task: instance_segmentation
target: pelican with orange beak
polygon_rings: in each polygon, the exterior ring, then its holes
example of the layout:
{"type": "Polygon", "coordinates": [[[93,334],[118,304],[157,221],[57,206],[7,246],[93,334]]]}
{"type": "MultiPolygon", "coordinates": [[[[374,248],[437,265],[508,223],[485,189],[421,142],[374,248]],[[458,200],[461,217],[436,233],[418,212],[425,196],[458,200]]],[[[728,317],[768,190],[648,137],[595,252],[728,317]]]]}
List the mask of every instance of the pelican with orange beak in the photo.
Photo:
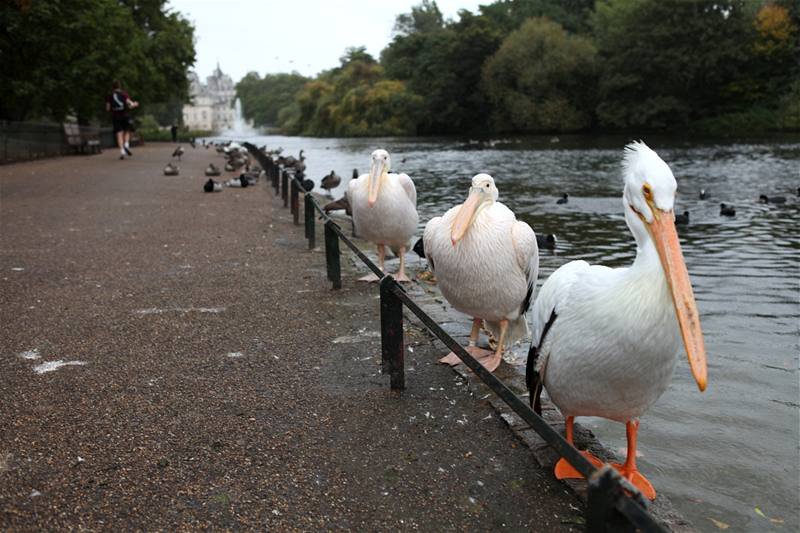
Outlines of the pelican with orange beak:
{"type": "MultiPolygon", "coordinates": [[[[379,266],[384,272],[385,247],[389,246],[400,258],[400,266],[395,278],[399,282],[410,282],[405,272],[405,254],[411,238],[417,229],[418,215],[416,208],[416,189],[410,177],[403,173],[399,174],[389,173],[391,161],[388,152],[379,148],[372,153],[370,172],[350,181],[348,187],[348,193],[351,204],[353,222],[361,237],[377,245],[379,266]]],[[[372,273],[359,279],[363,281],[377,281],[378,277],[372,273]]]]}
{"type": "MultiPolygon", "coordinates": [[[[623,202],[626,221],[636,241],[637,253],[632,267],[614,269],[579,261],[570,262],[557,269],[543,285],[533,308],[533,342],[528,357],[526,379],[534,408],[540,410],[539,397],[543,386],[566,419],[566,438],[572,443],[574,418],[578,416],[599,416],[626,424],[628,445],[625,463],[613,465],[651,500],[656,496],[655,488],[636,468],[636,448],[639,417],[653,405],[669,385],[681,346],[685,348],[693,376],[700,390],[705,390],[707,383],[706,356],[698,311],[674,223],[674,202],[677,185],[669,166],[642,141],[626,145],[624,157],[624,184],[623,202]]],[[[582,477],[562,458],[554,470],[558,479],[582,477]]],[[[582,452],[598,467],[602,462],[586,452],[582,452]]]]}
{"type": "MultiPolygon", "coordinates": [[[[526,316],[531,303],[538,272],[538,248],[535,234],[528,224],[517,220],[513,212],[497,200],[499,194],[492,177],[486,174],[479,174],[473,177],[468,197],[464,203],[449,210],[442,216],[431,219],[426,226],[423,238],[424,251],[430,268],[436,276],[441,292],[454,308],[473,317],[473,324],[467,351],[482,363],[489,371],[493,371],[501,364],[503,347],[529,334],[526,316]],[[482,350],[476,346],[482,324],[498,339],[496,351],[482,350]]],[[[452,352],[439,361],[446,364],[457,365],[461,360],[452,352]]]]}

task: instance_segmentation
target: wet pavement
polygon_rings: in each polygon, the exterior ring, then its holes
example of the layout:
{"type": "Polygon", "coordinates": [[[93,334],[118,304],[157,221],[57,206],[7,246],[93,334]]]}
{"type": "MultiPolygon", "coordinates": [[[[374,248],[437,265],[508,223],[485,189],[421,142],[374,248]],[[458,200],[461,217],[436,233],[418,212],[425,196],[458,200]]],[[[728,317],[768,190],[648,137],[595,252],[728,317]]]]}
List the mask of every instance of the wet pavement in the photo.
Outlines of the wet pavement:
{"type": "Polygon", "coordinates": [[[113,149],[96,156],[62,158],[0,167],[0,297],[0,530],[236,529],[291,530],[553,531],[582,529],[582,504],[533,459],[532,452],[514,435],[485,398],[476,395],[463,377],[435,363],[438,352],[429,337],[409,324],[406,391],[393,394],[379,371],[380,348],[377,286],[355,283],[353,273],[346,272],[342,291],[330,292],[322,252],[308,252],[301,233],[266,185],[205,194],[203,167],[222,160],[214,151],[188,148],[175,178],[161,175],[175,146],[154,144],[136,149],[132,158],[121,162],[113,149]]]}

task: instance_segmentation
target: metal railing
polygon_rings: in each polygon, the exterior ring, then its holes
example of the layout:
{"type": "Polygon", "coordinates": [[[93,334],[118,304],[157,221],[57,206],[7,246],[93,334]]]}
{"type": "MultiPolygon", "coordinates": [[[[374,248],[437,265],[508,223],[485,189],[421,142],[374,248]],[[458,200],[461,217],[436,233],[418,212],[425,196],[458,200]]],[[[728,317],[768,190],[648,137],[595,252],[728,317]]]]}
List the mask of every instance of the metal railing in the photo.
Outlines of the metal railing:
{"type": "MultiPolygon", "coordinates": [[[[313,195],[304,191],[304,210],[305,236],[310,250],[316,247],[316,214],[324,221],[324,232],[327,275],[333,289],[341,289],[340,241],[350,248],[366,267],[379,277],[381,333],[381,371],[390,376],[390,388],[397,391],[405,389],[403,329],[403,306],[413,313],[435,337],[440,340],[496,394],[561,456],[569,462],[587,481],[586,530],[590,532],[618,532],[623,531],[666,532],[664,528],[647,510],[647,501],[640,491],[609,464],[598,469],[583,455],[497,377],[487,370],[413,301],[399,283],[390,275],[385,274],[342,230],[323,210],[313,195]]],[[[299,196],[302,186],[291,173],[275,165],[268,156],[249,143],[243,143],[264,169],[277,195],[281,193],[285,208],[290,206],[294,225],[299,225],[299,196]]]]}

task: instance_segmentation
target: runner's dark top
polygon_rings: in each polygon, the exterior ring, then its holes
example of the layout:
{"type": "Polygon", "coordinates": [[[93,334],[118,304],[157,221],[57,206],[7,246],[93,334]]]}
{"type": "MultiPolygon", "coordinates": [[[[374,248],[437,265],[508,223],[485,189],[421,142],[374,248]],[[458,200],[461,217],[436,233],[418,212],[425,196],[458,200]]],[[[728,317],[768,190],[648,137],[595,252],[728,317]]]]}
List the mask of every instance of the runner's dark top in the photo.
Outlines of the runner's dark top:
{"type": "Polygon", "coordinates": [[[126,103],[129,99],[129,95],[123,90],[115,90],[112,94],[108,96],[106,100],[111,109],[112,117],[117,118],[122,118],[128,116],[126,103]]]}

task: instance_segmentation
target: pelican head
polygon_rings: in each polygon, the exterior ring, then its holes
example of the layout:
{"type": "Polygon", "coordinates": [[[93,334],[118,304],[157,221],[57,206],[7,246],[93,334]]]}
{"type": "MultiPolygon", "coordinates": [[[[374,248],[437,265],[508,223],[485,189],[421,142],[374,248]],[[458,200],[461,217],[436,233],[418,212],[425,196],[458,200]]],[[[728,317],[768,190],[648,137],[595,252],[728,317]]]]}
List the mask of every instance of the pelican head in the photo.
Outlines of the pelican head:
{"type": "Polygon", "coordinates": [[[705,390],[707,383],[707,367],[705,350],[698,312],[689,277],[674,224],[674,203],[677,186],[676,181],[668,165],[652,150],[641,141],[626,145],[624,165],[625,177],[624,200],[627,220],[638,240],[643,238],[651,240],[658,254],[670,291],[682,337],[691,369],[700,390],[705,390]]]}
{"type": "Polygon", "coordinates": [[[474,220],[483,208],[490,206],[497,200],[499,194],[493,178],[487,174],[478,174],[473,177],[467,200],[461,206],[453,222],[451,233],[451,241],[454,246],[466,234],[474,220]]]}
{"type": "Polygon", "coordinates": [[[377,149],[371,153],[371,164],[369,176],[369,182],[368,203],[369,207],[373,206],[377,199],[379,190],[382,183],[388,174],[391,164],[390,157],[387,151],[383,149],[377,149]]]}

